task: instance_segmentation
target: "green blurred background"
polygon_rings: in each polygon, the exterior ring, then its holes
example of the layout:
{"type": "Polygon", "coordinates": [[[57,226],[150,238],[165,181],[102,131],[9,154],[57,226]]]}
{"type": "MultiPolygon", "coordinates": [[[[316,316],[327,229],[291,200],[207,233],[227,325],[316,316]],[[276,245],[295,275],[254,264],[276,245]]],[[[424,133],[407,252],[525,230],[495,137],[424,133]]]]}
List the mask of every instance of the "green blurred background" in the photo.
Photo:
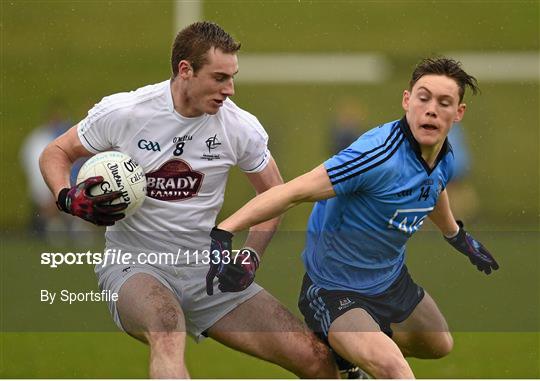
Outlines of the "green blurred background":
{"type": "MultiPolygon", "coordinates": [[[[275,1],[202,1],[202,18],[217,22],[243,43],[238,62],[242,71],[242,54],[291,52],[304,53],[381,53],[390,62],[390,77],[378,84],[236,84],[235,102],[257,116],[270,134],[270,147],[286,181],[319,164],[328,157],[328,126],[341,99],[353,99],[362,105],[365,126],[372,126],[401,117],[401,95],[413,66],[421,57],[452,51],[481,53],[539,51],[539,1],[453,2],[395,1],[378,2],[340,1],[329,2],[275,1]]],[[[416,279],[428,289],[448,316],[451,327],[458,327],[455,351],[445,360],[411,362],[418,377],[443,378],[536,378],[540,377],[538,324],[540,296],[539,181],[539,81],[481,82],[482,95],[465,98],[469,108],[463,121],[473,160],[471,182],[479,195],[479,212],[470,229],[479,231],[501,263],[501,272],[486,280],[432,234],[418,235],[410,245],[409,266],[416,279]],[[476,319],[472,325],[463,324],[463,315],[476,319]],[[484,319],[492,329],[481,329],[484,319]]],[[[75,122],[83,118],[90,107],[106,95],[165,80],[170,74],[169,53],[174,31],[174,3],[167,1],[1,1],[1,141],[0,162],[2,189],[0,206],[2,314],[23,307],[14,297],[23,287],[27,267],[43,271],[34,259],[44,246],[23,235],[31,212],[24,196],[27,189],[19,159],[19,150],[24,137],[44,120],[49,99],[59,96],[66,100],[69,117],[75,122]],[[35,255],[30,264],[8,258],[7,253],[35,255]]],[[[3,332],[0,344],[0,377],[147,377],[147,348],[121,333],[49,333],[3,332]]],[[[193,377],[230,377],[271,378],[292,376],[276,367],[223,348],[209,340],[201,344],[188,343],[187,359],[193,377]]],[[[294,240],[284,234],[271,245],[259,276],[260,282],[293,310],[302,271],[298,256],[302,246],[302,234],[294,234],[294,240]],[[282,272],[283,261],[287,261],[286,277],[282,272]],[[276,285],[275,271],[283,276],[276,285]]],[[[229,215],[253,195],[242,174],[235,170],[230,177],[222,215],[229,215]]],[[[307,204],[289,212],[282,223],[282,231],[302,231],[311,207],[307,204]]],[[[96,285],[90,266],[77,266],[68,270],[90,288],[96,285]]],[[[104,305],[99,312],[108,316],[104,305]]]]}

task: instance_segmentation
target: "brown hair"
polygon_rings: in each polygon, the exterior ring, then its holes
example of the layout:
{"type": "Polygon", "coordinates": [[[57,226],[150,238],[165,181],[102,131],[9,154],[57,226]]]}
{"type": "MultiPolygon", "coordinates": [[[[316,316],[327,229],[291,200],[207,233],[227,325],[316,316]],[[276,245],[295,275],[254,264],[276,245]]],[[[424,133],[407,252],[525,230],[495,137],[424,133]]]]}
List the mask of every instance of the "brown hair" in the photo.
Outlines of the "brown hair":
{"type": "Polygon", "coordinates": [[[413,72],[409,85],[411,90],[416,82],[425,75],[435,74],[436,75],[443,75],[453,79],[457,84],[459,89],[460,103],[463,99],[466,86],[467,86],[472,90],[473,94],[477,94],[479,90],[478,84],[476,78],[466,73],[462,68],[460,62],[450,58],[442,57],[435,58],[426,58],[419,62],[413,72]]]}
{"type": "Polygon", "coordinates": [[[241,44],[235,40],[217,24],[210,22],[205,21],[194,23],[181,30],[177,35],[174,41],[172,48],[171,62],[173,75],[173,79],[178,75],[178,66],[181,60],[188,60],[196,73],[203,65],[207,63],[207,53],[209,49],[213,47],[221,50],[225,53],[234,54],[240,49],[241,44]]]}

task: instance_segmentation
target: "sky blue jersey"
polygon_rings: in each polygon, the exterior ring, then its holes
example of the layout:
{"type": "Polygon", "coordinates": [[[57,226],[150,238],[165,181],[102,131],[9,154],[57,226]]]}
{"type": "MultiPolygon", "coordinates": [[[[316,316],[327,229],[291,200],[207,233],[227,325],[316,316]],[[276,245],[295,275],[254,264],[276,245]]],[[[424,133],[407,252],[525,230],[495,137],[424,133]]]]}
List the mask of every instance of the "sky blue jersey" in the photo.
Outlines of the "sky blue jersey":
{"type": "Polygon", "coordinates": [[[379,126],[365,133],[347,148],[328,160],[324,164],[336,194],[336,197],[316,203],[309,219],[306,244],[302,257],[308,274],[316,286],[333,290],[351,290],[367,295],[376,295],[385,291],[398,276],[404,264],[406,242],[421,226],[427,216],[434,208],[439,195],[451,178],[454,158],[450,144],[446,140],[432,170],[421,156],[420,148],[411,131],[405,118],[379,126]]]}

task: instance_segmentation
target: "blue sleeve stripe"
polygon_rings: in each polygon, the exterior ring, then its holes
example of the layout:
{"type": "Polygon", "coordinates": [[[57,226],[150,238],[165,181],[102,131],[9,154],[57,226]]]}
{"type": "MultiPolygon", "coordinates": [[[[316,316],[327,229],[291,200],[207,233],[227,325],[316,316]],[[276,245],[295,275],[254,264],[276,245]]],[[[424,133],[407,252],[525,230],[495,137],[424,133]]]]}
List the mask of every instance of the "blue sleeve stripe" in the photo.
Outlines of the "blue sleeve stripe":
{"type": "Polygon", "coordinates": [[[339,165],[328,169],[329,173],[347,166],[359,160],[360,160],[367,155],[380,149],[386,146],[387,144],[393,136],[397,131],[401,131],[399,130],[401,129],[394,127],[389,135],[386,139],[384,143],[368,151],[364,152],[355,158],[339,165]]]}
{"type": "MultiPolygon", "coordinates": [[[[330,179],[336,178],[351,172],[360,167],[363,166],[376,159],[387,152],[392,149],[392,148],[399,139],[403,140],[404,136],[398,128],[396,131],[400,131],[400,133],[397,133],[392,141],[382,150],[376,154],[358,163],[351,167],[345,169],[339,172],[333,174],[329,174],[330,179]]],[[[358,160],[367,154],[369,152],[365,152],[354,160],[358,160]]],[[[393,135],[393,132],[389,137],[393,135]]],[[[380,148],[380,146],[376,148],[380,148]]],[[[386,146],[386,141],[385,144],[386,146]]]]}
{"type": "Polygon", "coordinates": [[[242,171],[247,172],[252,172],[259,168],[263,163],[265,163],[267,156],[268,155],[267,152],[265,152],[261,161],[254,167],[250,169],[244,170],[242,171]]]}
{"type": "Polygon", "coordinates": [[[82,135],[85,140],[89,146],[97,152],[103,152],[103,151],[98,149],[94,147],[85,135],[82,135]]]}
{"type": "Polygon", "coordinates": [[[352,173],[347,176],[343,177],[339,179],[335,179],[331,180],[332,185],[334,186],[342,182],[350,179],[370,170],[371,169],[380,165],[386,161],[393,156],[405,139],[402,135],[402,137],[398,143],[393,149],[390,153],[381,160],[375,163],[356,172],[352,173]]]}

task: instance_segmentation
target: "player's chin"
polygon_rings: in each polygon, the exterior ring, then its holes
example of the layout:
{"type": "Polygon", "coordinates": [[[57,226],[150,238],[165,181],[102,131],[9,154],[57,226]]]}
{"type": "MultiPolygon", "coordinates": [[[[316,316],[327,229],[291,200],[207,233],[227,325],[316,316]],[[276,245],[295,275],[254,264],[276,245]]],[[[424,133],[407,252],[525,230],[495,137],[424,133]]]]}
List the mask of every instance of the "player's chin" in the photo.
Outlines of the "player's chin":
{"type": "Polygon", "coordinates": [[[418,134],[420,135],[416,137],[419,144],[425,146],[433,146],[439,144],[442,138],[441,134],[439,133],[430,132],[428,133],[424,133],[418,134]]]}
{"type": "Polygon", "coordinates": [[[206,114],[213,115],[215,115],[219,110],[221,106],[222,105],[218,105],[214,104],[213,105],[209,105],[206,110],[205,109],[206,114]]]}

